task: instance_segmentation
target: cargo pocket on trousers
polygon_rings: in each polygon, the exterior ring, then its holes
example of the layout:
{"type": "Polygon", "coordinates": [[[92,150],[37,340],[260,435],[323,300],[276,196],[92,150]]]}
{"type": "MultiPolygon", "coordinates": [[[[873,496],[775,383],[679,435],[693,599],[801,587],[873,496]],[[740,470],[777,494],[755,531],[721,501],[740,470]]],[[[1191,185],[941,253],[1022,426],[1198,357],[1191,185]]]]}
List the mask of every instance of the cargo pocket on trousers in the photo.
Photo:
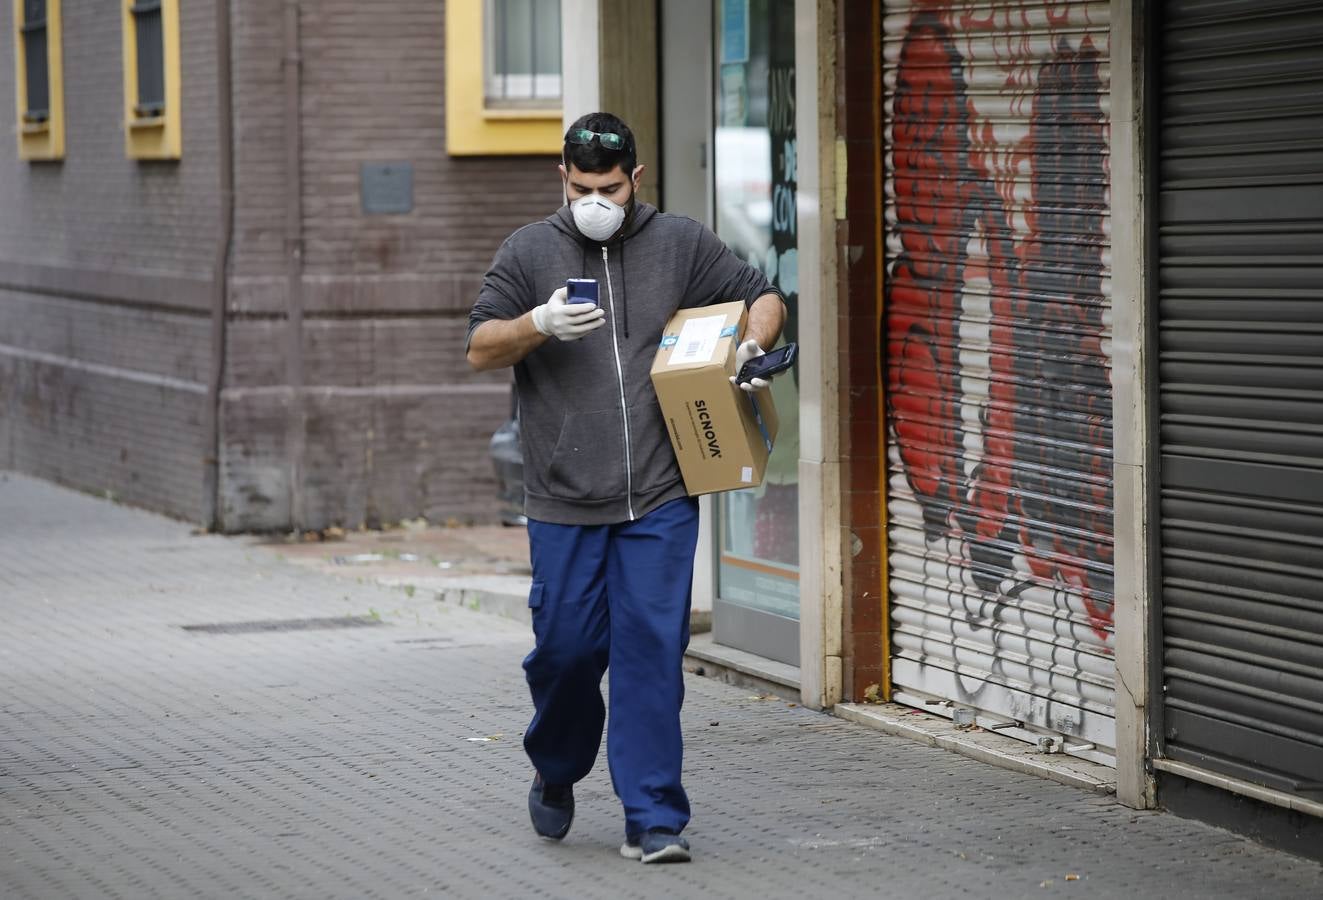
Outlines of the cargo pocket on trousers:
{"type": "Polygon", "coordinates": [[[543,603],[545,584],[541,582],[533,582],[530,589],[528,604],[529,609],[539,609],[543,603]]]}

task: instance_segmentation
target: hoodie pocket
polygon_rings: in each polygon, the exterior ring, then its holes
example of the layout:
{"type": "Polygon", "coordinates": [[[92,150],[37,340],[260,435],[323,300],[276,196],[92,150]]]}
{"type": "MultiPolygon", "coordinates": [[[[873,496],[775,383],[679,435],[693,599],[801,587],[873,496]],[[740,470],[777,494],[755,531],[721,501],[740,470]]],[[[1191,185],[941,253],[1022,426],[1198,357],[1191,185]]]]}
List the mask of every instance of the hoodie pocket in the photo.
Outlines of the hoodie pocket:
{"type": "Polygon", "coordinates": [[[564,416],[549,468],[549,491],[553,496],[575,500],[604,500],[622,497],[626,492],[626,476],[622,417],[619,408],[589,412],[572,412],[564,416]]]}
{"type": "Polygon", "coordinates": [[[630,407],[631,443],[634,466],[633,485],[635,493],[648,493],[676,481],[680,476],[667,425],[658,403],[654,400],[630,407]]]}

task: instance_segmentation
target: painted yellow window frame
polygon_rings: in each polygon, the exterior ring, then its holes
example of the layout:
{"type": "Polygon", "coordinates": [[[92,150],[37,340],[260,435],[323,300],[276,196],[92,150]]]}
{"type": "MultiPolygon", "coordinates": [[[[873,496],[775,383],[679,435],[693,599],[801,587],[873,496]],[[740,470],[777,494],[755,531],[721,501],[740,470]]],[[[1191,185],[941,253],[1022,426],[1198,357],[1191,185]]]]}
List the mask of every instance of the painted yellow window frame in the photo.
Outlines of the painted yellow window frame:
{"type": "Polygon", "coordinates": [[[62,77],[62,37],[60,0],[47,0],[46,21],[48,104],[48,117],[43,121],[28,121],[26,49],[22,34],[24,22],[23,0],[13,0],[13,12],[15,43],[18,153],[21,159],[36,161],[43,160],[62,160],[65,152],[65,124],[62,77]]]}
{"type": "Polygon", "coordinates": [[[485,102],[484,69],[484,3],[479,0],[445,3],[446,25],[446,120],[447,150],[452,155],[531,155],[558,154],[562,147],[561,110],[557,108],[487,109],[485,102]]]}
{"type": "Polygon", "coordinates": [[[122,12],[124,109],[125,120],[125,153],[130,158],[148,160],[180,159],[182,155],[182,117],[181,102],[179,0],[160,0],[163,54],[164,110],[158,114],[141,114],[138,109],[138,57],[137,34],[133,10],[137,0],[121,0],[122,12]]]}

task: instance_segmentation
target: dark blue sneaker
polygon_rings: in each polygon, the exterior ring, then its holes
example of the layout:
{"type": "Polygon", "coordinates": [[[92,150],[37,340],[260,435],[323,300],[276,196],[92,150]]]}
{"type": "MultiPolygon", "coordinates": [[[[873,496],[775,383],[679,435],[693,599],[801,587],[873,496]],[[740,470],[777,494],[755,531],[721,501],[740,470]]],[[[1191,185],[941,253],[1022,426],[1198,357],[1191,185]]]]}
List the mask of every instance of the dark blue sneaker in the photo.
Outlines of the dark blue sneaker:
{"type": "Polygon", "coordinates": [[[528,802],[529,813],[534,829],[540,836],[554,840],[561,840],[569,831],[573,820],[575,807],[572,786],[558,786],[545,784],[539,774],[535,778],[529,793],[528,802]]]}
{"type": "Polygon", "coordinates": [[[636,837],[629,837],[620,849],[621,856],[628,859],[639,860],[645,863],[690,862],[689,846],[686,840],[665,829],[652,829],[636,837]]]}

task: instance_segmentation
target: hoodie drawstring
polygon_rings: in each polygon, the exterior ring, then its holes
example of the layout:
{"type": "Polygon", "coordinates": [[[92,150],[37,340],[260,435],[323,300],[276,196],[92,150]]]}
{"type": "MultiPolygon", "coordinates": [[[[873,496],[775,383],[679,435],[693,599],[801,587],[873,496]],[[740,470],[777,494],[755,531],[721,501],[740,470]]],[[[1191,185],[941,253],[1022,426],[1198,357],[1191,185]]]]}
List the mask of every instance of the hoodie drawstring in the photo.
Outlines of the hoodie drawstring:
{"type": "Polygon", "coordinates": [[[629,339],[628,294],[627,281],[624,256],[625,252],[625,243],[622,239],[620,246],[621,276],[622,293],[621,297],[623,313],[624,329],[624,336],[627,341],[629,339]]]}

